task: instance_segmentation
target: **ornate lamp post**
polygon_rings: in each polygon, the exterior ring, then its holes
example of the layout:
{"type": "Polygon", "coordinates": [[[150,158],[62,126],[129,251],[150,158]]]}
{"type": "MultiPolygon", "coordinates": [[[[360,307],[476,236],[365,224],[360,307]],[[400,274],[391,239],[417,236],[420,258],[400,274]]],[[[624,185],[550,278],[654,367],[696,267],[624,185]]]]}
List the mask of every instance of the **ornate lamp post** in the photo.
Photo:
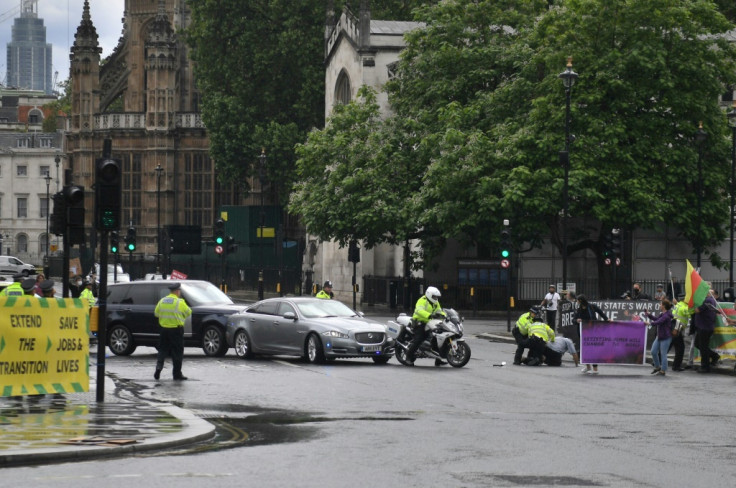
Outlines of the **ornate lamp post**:
{"type": "Polygon", "coordinates": [[[702,242],[701,228],[702,224],[702,200],[703,196],[702,181],[702,161],[703,145],[708,136],[707,132],[703,130],[702,122],[701,121],[695,135],[695,139],[698,145],[698,149],[697,172],[698,176],[697,185],[697,208],[698,232],[696,245],[697,261],[697,268],[700,269],[701,264],[702,242]]]}
{"type": "Polygon", "coordinates": [[[730,192],[730,246],[729,287],[733,289],[734,283],[733,275],[734,257],[734,208],[736,204],[735,200],[736,182],[736,100],[735,100],[731,110],[727,113],[728,123],[732,130],[732,162],[731,169],[730,192]]]}
{"type": "MultiPolygon", "coordinates": [[[[265,152],[265,148],[262,148],[262,152],[258,159],[259,159],[259,171],[260,193],[260,216],[259,229],[257,237],[261,239],[263,238],[264,227],[265,223],[264,200],[264,187],[266,180],[266,164],[267,158],[265,152]]],[[[263,258],[263,254],[261,242],[258,241],[259,246],[260,268],[258,276],[258,300],[264,300],[264,281],[263,258]]]]}
{"type": "Polygon", "coordinates": [[[570,112],[571,90],[578,76],[572,69],[572,57],[568,57],[566,69],[557,76],[562,80],[565,91],[566,100],[565,121],[565,150],[560,152],[560,162],[564,169],[563,204],[562,227],[562,285],[563,289],[567,289],[567,254],[568,250],[567,233],[567,225],[569,201],[568,191],[569,175],[569,152],[571,139],[570,132],[570,112]]]}
{"type": "Polygon", "coordinates": [[[160,215],[161,211],[160,192],[160,181],[163,171],[163,167],[158,163],[155,169],[156,173],[157,190],[157,244],[156,267],[156,272],[160,274],[160,257],[162,252],[161,239],[161,228],[160,215]]]}

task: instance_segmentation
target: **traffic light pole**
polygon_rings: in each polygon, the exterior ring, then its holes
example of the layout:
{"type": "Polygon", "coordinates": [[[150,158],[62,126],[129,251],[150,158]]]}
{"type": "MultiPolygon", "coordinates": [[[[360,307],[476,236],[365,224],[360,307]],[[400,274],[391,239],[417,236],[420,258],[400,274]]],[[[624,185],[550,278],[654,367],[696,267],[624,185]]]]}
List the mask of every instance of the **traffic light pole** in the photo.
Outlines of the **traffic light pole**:
{"type": "Polygon", "coordinates": [[[106,328],[106,309],[107,287],[108,239],[108,231],[103,231],[99,233],[101,238],[100,247],[100,269],[98,297],[97,299],[98,315],[97,373],[96,394],[96,401],[100,403],[104,402],[105,359],[106,345],[107,341],[106,328]]]}

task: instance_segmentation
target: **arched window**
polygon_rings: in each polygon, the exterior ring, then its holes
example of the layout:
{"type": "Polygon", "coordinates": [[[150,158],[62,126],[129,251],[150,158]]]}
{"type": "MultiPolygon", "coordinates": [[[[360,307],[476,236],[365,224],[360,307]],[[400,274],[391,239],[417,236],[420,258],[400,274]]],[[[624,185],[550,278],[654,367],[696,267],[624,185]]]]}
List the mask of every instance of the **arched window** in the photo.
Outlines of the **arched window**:
{"type": "Polygon", "coordinates": [[[345,70],[342,70],[337,79],[335,90],[335,104],[346,104],[350,103],[352,96],[350,80],[345,70]]]}
{"type": "Polygon", "coordinates": [[[16,238],[17,248],[16,248],[18,253],[27,253],[28,251],[28,236],[24,234],[19,234],[16,238]]]}
{"type": "Polygon", "coordinates": [[[33,109],[28,112],[28,123],[33,125],[42,123],[44,118],[43,116],[43,112],[40,110],[36,108],[33,109]]]}
{"type": "Polygon", "coordinates": [[[43,256],[47,255],[47,250],[50,253],[49,247],[47,247],[50,243],[48,240],[48,234],[42,234],[39,236],[38,245],[38,254],[39,256],[43,256]]]}

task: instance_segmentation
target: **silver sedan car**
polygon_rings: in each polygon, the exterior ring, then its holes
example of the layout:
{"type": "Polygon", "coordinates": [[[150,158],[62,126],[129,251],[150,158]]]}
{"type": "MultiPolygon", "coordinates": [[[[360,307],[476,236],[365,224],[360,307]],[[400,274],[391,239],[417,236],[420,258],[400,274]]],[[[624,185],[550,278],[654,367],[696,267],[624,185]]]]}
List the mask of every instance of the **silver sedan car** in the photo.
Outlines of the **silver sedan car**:
{"type": "Polygon", "coordinates": [[[304,297],[284,297],[267,299],[256,303],[240,313],[233,314],[229,318],[226,330],[227,341],[239,357],[249,358],[256,354],[263,355],[285,355],[300,356],[312,363],[318,363],[339,358],[371,358],[376,364],[386,364],[394,352],[394,340],[387,335],[386,326],[365,318],[339,301],[304,297]]]}

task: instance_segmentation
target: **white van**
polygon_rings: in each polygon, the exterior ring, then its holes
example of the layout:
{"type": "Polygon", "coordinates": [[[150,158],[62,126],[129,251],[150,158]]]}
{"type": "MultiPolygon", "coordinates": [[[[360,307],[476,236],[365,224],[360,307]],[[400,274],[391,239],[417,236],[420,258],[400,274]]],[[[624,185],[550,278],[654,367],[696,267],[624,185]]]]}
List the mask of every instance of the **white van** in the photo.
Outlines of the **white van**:
{"type": "MultiPolygon", "coordinates": [[[[116,264],[108,263],[107,268],[107,284],[126,282],[130,282],[130,278],[129,274],[124,272],[121,264],[116,264]]],[[[99,263],[95,263],[93,268],[87,276],[87,279],[91,281],[94,277],[95,282],[99,284],[100,268],[99,263]]]]}
{"type": "Polygon", "coordinates": [[[33,265],[25,263],[15,257],[2,255],[4,256],[0,256],[0,275],[4,276],[8,275],[12,281],[13,274],[21,273],[25,276],[36,275],[36,267],[33,265]]]}

